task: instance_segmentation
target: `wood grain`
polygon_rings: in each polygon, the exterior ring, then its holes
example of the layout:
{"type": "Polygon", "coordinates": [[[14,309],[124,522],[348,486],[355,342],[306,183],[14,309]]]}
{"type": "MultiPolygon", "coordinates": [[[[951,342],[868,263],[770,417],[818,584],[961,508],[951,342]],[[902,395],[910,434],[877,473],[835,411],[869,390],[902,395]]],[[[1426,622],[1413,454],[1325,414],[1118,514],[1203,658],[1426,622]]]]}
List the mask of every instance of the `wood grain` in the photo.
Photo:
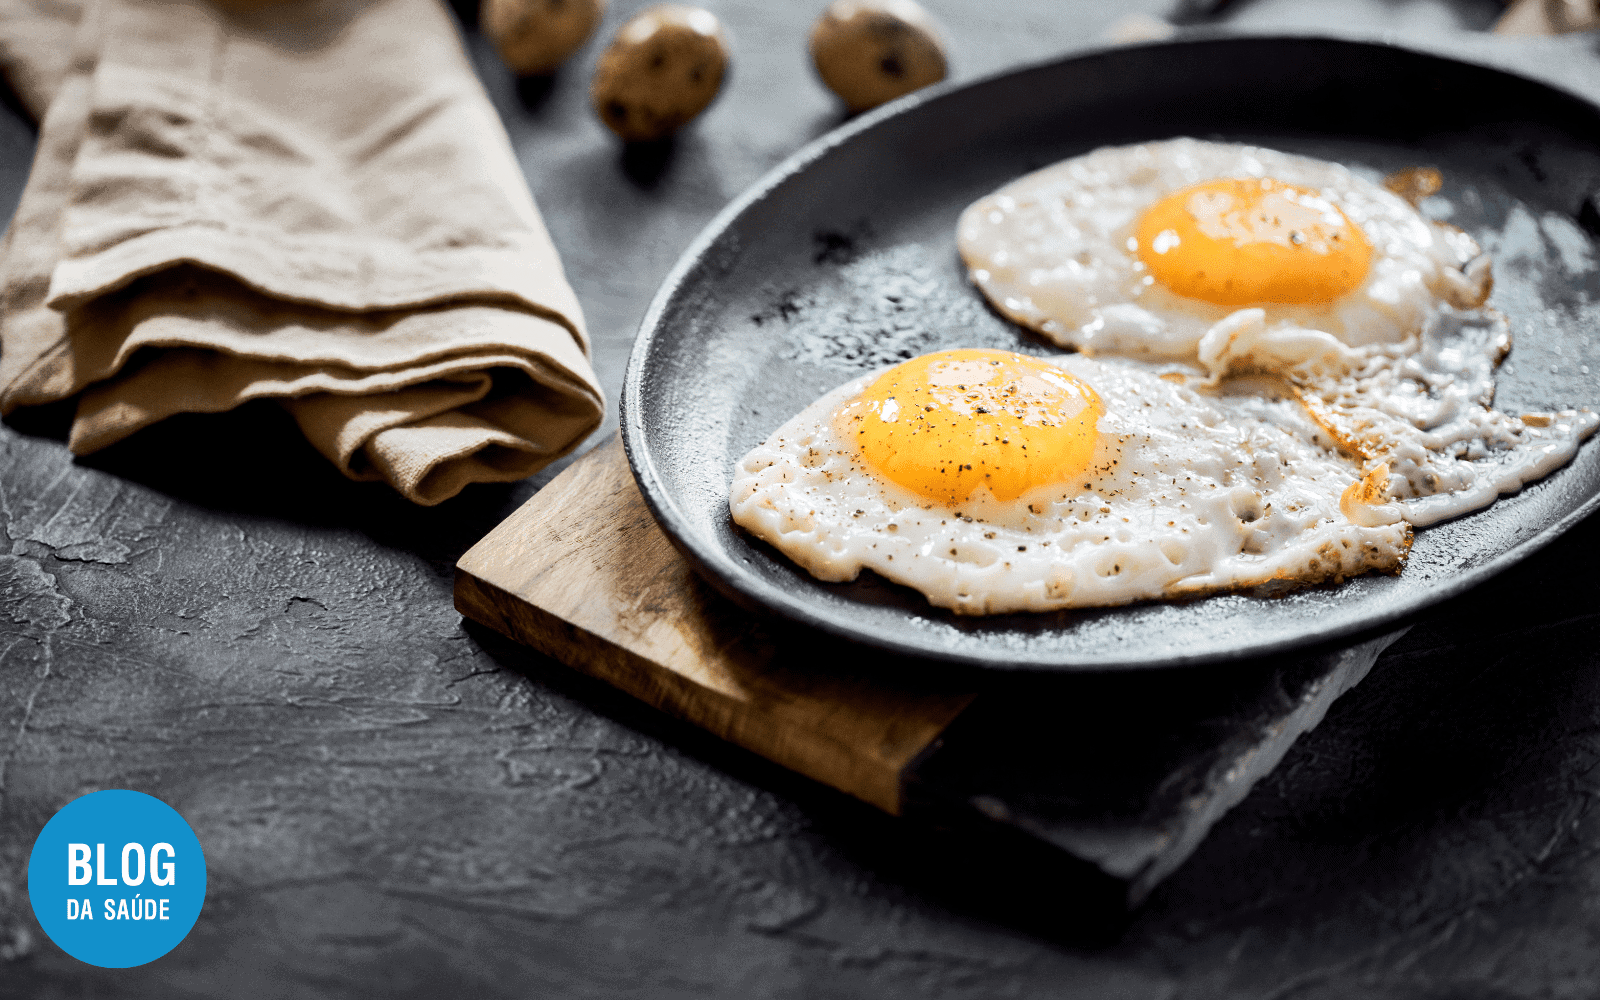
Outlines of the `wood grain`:
{"type": "Polygon", "coordinates": [[[703,585],[656,524],[634,484],[620,441],[614,438],[576,462],[468,551],[457,564],[455,605],[465,615],[751,751],[897,815],[901,810],[901,773],[972,700],[972,693],[941,686],[937,680],[915,685],[831,673],[791,643],[778,642],[766,621],[741,610],[703,585]]]}

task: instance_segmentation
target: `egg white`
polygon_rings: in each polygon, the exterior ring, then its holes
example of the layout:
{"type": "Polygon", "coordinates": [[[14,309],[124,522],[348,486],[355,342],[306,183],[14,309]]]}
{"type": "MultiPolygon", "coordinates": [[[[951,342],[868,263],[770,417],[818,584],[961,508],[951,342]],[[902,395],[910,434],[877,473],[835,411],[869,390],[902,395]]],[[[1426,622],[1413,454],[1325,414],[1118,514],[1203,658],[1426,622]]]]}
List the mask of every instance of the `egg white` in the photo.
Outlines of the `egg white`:
{"type": "Polygon", "coordinates": [[[972,280],[999,312],[1060,344],[1089,352],[1178,359],[1192,359],[1202,336],[1236,309],[1177,295],[1153,280],[1136,254],[1133,231],[1144,210],[1174,191],[1208,180],[1227,177],[1270,177],[1314,191],[1338,206],[1363,232],[1373,249],[1370,271],[1361,287],[1325,305],[1267,305],[1267,322],[1323,330],[1350,345],[1399,342],[1418,332],[1441,305],[1479,306],[1489,292],[1489,262],[1472,238],[1452,227],[1427,220],[1399,196],[1335,164],[1252,146],[1214,143],[1185,138],[1095,151],[1028,174],[967,207],[958,224],[958,246],[972,280]]]}
{"type": "Polygon", "coordinates": [[[1214,383],[1236,373],[1271,371],[1288,380],[1313,419],[1346,450],[1363,460],[1363,476],[1382,465],[1389,475],[1384,493],[1367,518],[1384,508],[1415,526],[1429,525],[1483,507],[1566,464],[1600,424],[1600,415],[1581,409],[1511,415],[1492,408],[1494,368],[1511,348],[1505,316],[1491,309],[1461,311],[1444,306],[1417,335],[1399,344],[1374,344],[1354,349],[1319,331],[1268,326],[1261,310],[1243,310],[1211,331],[1198,348],[1214,383]]]}
{"type": "Polygon", "coordinates": [[[1079,356],[1050,359],[1094,387],[1106,405],[1095,462],[1081,475],[1002,504],[982,489],[959,507],[941,507],[878,476],[832,426],[833,413],[870,383],[872,374],[851,381],[808,406],[737,463],[729,497],[733,520],[824,581],[851,581],[864,567],[922,592],[932,604],[970,615],[1110,605],[1291,581],[1302,584],[1401,567],[1411,540],[1407,523],[1354,524],[1341,510],[1340,498],[1358,477],[1356,466],[1294,400],[1237,380],[1219,392],[1137,361],[1079,356]]]}

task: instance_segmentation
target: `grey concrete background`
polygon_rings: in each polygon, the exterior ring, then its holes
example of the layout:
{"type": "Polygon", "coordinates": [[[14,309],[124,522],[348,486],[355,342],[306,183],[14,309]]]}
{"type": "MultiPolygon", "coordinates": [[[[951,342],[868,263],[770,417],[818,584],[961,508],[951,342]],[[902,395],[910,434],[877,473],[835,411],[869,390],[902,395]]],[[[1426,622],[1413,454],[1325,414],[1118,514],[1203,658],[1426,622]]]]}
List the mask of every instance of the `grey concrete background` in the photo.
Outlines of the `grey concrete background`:
{"type": "MultiPolygon", "coordinates": [[[[88,461],[72,462],[61,440],[61,413],[33,413],[0,429],[0,997],[681,996],[774,997],[1588,997],[1600,995],[1600,579],[1600,525],[1591,521],[1533,560],[1420,623],[1126,924],[1065,927],[1075,904],[1022,877],[991,877],[987,859],[925,847],[902,824],[673,723],[532,653],[462,623],[449,604],[453,560],[555,471],[513,486],[477,488],[435,510],[414,509],[377,486],[343,481],[272,407],[169,422],[88,461]],[[190,937],[167,957],[135,971],[93,970],[44,940],[27,904],[24,867],[36,831],[66,801],[101,787],[134,787],[162,797],[190,819],[208,853],[207,907],[190,937]]],[[[517,85],[470,27],[466,36],[591,320],[598,369],[614,402],[633,331],[655,286],[694,234],[725,201],[840,116],[810,75],[802,41],[820,3],[707,0],[733,33],[736,63],[722,98],[662,161],[625,160],[586,106],[597,39],[549,86],[517,85]]],[[[1243,30],[1357,27],[1486,52],[1590,85],[1599,72],[1591,38],[1519,44],[1469,36],[1499,12],[1492,2],[1238,0],[1223,19],[1243,30]]],[[[1164,3],[927,0],[952,35],[956,77],[967,78],[1091,43],[1126,13],[1165,13],[1164,3]]],[[[13,206],[32,152],[32,128],[6,112],[0,115],[0,197],[13,206]]],[[[615,0],[600,38],[644,4],[615,0]]]]}

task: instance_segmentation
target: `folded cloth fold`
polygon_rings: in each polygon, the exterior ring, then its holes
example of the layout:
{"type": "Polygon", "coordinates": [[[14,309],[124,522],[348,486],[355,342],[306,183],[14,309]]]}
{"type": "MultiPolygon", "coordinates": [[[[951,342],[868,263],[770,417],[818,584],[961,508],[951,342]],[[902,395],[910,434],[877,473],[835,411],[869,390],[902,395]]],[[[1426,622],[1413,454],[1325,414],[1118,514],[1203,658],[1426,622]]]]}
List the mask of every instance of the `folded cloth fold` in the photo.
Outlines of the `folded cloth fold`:
{"type": "Polygon", "coordinates": [[[72,53],[72,42],[81,17],[84,0],[5,0],[0,6],[0,69],[21,104],[36,121],[40,121],[65,76],[72,53]]]}
{"type": "MultiPolygon", "coordinates": [[[[472,482],[519,479],[575,447],[600,421],[603,403],[588,358],[583,318],[498,120],[467,63],[448,15],[435,0],[290,0],[286,2],[85,0],[64,74],[42,122],[36,162],[6,240],[0,337],[0,411],[79,396],[69,446],[81,455],[178,412],[221,412],[249,399],[280,398],[313,445],[353,478],[385,480],[413,501],[436,504],[472,482]]],[[[12,80],[17,47],[0,44],[12,80]]]]}

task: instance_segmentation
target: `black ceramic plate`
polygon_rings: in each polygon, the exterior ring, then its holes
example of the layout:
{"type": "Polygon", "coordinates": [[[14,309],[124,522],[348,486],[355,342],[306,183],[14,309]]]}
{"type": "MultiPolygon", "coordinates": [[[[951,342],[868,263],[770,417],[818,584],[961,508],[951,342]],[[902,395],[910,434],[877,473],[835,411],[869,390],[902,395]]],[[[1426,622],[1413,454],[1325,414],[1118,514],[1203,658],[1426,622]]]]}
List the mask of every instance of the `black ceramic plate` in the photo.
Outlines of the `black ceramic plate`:
{"type": "Polygon", "coordinates": [[[781,166],[723,213],[688,251],[654,301],[629,360],[622,407],[624,442],[642,493],[671,539],[713,584],[737,601],[887,650],[1002,669],[1101,670],[1172,666],[1271,653],[1371,634],[1482,581],[1551,541],[1596,506],[1600,487],[1600,443],[1589,443],[1570,467],[1484,510],[1420,532],[1402,575],[1368,577],[1273,598],[1237,594],[1099,610],[964,619],[928,605],[920,595],[868,573],[852,584],[820,583],[730,523],[726,492],[735,460],[808,402],[865,371],[946,346],[1000,346],[1046,355],[1058,350],[993,313],[966,280],[954,246],[954,224],[964,205],[1020,174],[1096,147],[1183,135],[1256,143],[1344,163],[1371,176],[1422,164],[1441,168],[1446,186],[1431,210],[1470,231],[1495,254],[1497,283],[1492,302],[1511,316],[1517,343],[1499,381],[1498,404],[1510,412],[1600,403],[1600,277],[1590,240],[1577,222],[1585,196],[1600,185],[1600,109],[1571,95],[1508,73],[1388,45],[1301,37],[1211,39],[1106,51],[1024,69],[902,102],[821,139],[781,166]]]}

